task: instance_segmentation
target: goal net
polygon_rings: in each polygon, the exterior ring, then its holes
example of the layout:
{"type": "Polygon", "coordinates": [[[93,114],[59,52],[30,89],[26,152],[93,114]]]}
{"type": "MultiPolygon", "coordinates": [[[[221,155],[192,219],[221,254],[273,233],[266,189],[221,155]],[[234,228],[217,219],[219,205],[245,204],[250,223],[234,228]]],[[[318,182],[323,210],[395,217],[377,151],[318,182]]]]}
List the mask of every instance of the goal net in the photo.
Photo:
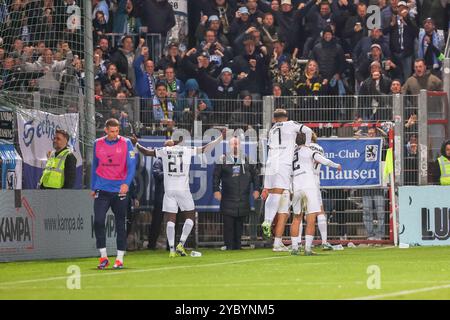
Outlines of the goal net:
{"type": "MultiPolygon", "coordinates": [[[[85,113],[86,105],[85,93],[88,88],[86,81],[86,60],[85,36],[92,41],[93,34],[86,34],[84,26],[84,1],[66,0],[0,0],[0,104],[11,109],[17,115],[25,115],[29,120],[35,112],[28,112],[32,109],[55,114],[79,113],[82,127],[80,131],[80,141],[82,145],[91,145],[93,141],[85,141],[83,132],[88,123],[96,120],[87,118],[85,113]]],[[[67,127],[75,127],[79,124],[67,123],[67,127]]],[[[32,120],[41,121],[37,118],[32,120]]]]}

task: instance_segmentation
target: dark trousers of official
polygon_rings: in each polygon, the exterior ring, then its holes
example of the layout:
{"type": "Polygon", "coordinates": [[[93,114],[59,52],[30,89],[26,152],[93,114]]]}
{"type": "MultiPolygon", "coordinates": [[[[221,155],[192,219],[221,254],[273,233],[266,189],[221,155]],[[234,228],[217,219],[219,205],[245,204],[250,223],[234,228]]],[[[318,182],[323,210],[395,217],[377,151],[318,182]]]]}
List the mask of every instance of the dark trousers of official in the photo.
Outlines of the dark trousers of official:
{"type": "Polygon", "coordinates": [[[155,206],[154,210],[152,213],[152,218],[149,230],[149,239],[148,248],[151,249],[156,249],[156,245],[158,238],[160,234],[161,226],[164,216],[162,210],[162,203],[156,203],[155,206]]]}
{"type": "Polygon", "coordinates": [[[106,248],[106,230],[105,225],[106,215],[110,207],[114,214],[115,220],[115,229],[117,233],[117,250],[126,251],[127,245],[126,223],[126,219],[128,208],[128,201],[127,197],[120,198],[118,194],[104,191],[98,191],[98,195],[94,200],[94,227],[96,239],[96,245],[98,249],[102,248],[106,248]]]}
{"type": "Polygon", "coordinates": [[[236,217],[224,214],[223,213],[223,217],[224,243],[228,250],[237,250],[241,249],[241,237],[243,233],[243,225],[245,217],[236,217]]]}
{"type": "Polygon", "coordinates": [[[126,230],[127,238],[133,230],[132,231],[133,224],[135,217],[134,213],[132,209],[133,205],[133,201],[130,196],[129,198],[128,196],[127,202],[127,206],[126,225],[126,230]]]}

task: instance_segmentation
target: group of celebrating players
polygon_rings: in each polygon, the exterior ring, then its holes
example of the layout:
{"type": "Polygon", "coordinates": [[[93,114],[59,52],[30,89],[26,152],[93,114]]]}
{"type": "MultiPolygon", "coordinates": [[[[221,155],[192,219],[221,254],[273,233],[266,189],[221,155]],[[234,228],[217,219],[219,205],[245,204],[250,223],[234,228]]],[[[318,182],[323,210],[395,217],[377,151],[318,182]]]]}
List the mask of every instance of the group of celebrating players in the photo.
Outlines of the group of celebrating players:
{"type": "MultiPolygon", "coordinates": [[[[341,170],[341,166],[324,157],[323,149],[317,144],[314,132],[307,126],[288,120],[287,110],[277,109],[273,113],[274,124],[268,135],[268,153],[264,175],[264,189],[261,196],[265,201],[265,217],[262,227],[264,237],[270,238],[272,234],[272,224],[277,214],[274,236],[273,252],[290,251],[292,255],[299,255],[301,250],[301,239],[303,214],[306,218],[305,245],[304,254],[308,256],[316,254],[311,249],[315,231],[316,217],[322,240],[322,249],[327,250],[333,249],[327,241],[327,221],[323,208],[320,187],[320,165],[325,165],[341,170]],[[283,244],[282,237],[289,214],[291,205],[294,214],[291,226],[291,250],[283,244]]],[[[105,244],[104,220],[108,209],[112,209],[116,220],[122,221],[126,214],[123,204],[128,190],[130,171],[135,155],[129,145],[133,144],[142,155],[162,158],[165,194],[163,200],[163,211],[167,216],[166,234],[170,250],[169,257],[186,256],[185,243],[194,225],[195,206],[189,186],[189,173],[192,157],[212,149],[226,138],[226,130],[215,140],[202,147],[185,146],[172,140],[167,140],[162,148],[150,149],[139,144],[135,136],[127,139],[118,135],[118,122],[111,119],[106,122],[105,130],[106,136],[95,141],[92,174],[94,178],[92,187],[94,199],[95,233],[101,256],[98,269],[105,269],[109,264],[105,244]],[[185,221],[179,243],[175,247],[175,223],[178,210],[185,214],[185,221]],[[124,157],[116,156],[120,153],[124,153],[124,157]]],[[[125,231],[122,227],[117,229],[118,254],[113,268],[123,268],[124,243],[125,231]]]]}
{"type": "Polygon", "coordinates": [[[293,121],[289,121],[286,109],[276,109],[273,116],[275,123],[269,132],[268,143],[268,156],[265,168],[263,198],[266,198],[265,205],[265,219],[262,225],[263,235],[268,239],[271,235],[272,222],[278,213],[278,218],[275,226],[274,251],[289,251],[282,242],[282,236],[289,213],[291,203],[294,215],[291,226],[291,255],[299,255],[300,251],[303,215],[306,215],[305,247],[304,254],[308,256],[316,254],[311,250],[315,231],[316,216],[322,239],[322,247],[326,250],[333,249],[327,241],[327,220],[323,208],[320,186],[320,165],[326,165],[342,171],[342,166],[324,157],[324,150],[317,144],[312,142],[317,140],[313,131],[308,127],[293,121]]]}

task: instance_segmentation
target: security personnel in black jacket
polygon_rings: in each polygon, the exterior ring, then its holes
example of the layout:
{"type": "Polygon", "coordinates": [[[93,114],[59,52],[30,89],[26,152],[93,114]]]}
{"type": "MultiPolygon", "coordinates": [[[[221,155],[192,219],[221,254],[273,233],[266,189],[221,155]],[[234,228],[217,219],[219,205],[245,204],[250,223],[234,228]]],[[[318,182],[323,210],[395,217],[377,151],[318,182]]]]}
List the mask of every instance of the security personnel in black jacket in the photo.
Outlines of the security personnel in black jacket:
{"type": "Polygon", "coordinates": [[[231,153],[222,155],[220,160],[215,166],[213,178],[213,185],[214,197],[221,202],[220,207],[223,215],[224,231],[224,240],[227,250],[237,250],[241,249],[241,238],[243,231],[243,224],[245,217],[250,214],[250,195],[253,189],[253,196],[256,200],[259,196],[259,190],[260,186],[258,172],[256,164],[249,164],[248,158],[240,154],[240,141],[236,136],[229,141],[231,153]]]}

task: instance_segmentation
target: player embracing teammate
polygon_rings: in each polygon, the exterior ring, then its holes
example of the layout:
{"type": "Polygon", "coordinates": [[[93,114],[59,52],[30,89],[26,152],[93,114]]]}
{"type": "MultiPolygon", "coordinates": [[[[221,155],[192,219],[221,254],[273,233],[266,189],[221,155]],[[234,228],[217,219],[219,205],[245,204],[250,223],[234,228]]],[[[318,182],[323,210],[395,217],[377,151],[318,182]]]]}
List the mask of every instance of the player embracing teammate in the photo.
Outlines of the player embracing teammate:
{"type": "Polygon", "coordinates": [[[319,173],[321,164],[341,170],[341,165],[333,162],[323,156],[323,149],[321,154],[320,149],[305,145],[303,137],[298,135],[296,141],[297,147],[294,154],[293,165],[293,197],[292,204],[294,217],[291,229],[292,255],[299,255],[299,248],[298,244],[302,242],[299,233],[303,210],[306,217],[307,224],[305,234],[305,255],[314,255],[311,249],[315,231],[315,222],[317,217],[319,227],[322,237],[323,249],[330,249],[331,246],[326,241],[327,234],[326,229],[327,229],[320,190],[320,178],[319,173]]]}
{"type": "MultiPolygon", "coordinates": [[[[272,223],[276,214],[279,213],[278,225],[277,230],[283,230],[289,213],[290,199],[290,189],[293,193],[292,203],[294,211],[293,224],[291,228],[292,248],[291,254],[298,255],[299,250],[298,243],[302,241],[299,232],[302,210],[304,207],[307,221],[305,255],[313,255],[311,247],[315,229],[315,220],[317,215],[321,216],[320,221],[320,228],[325,236],[324,247],[330,249],[326,239],[326,219],[323,213],[322,200],[320,194],[320,180],[318,176],[320,171],[319,164],[324,164],[341,170],[341,166],[325,158],[319,150],[312,150],[311,145],[313,131],[306,126],[293,121],[288,120],[287,110],[282,109],[276,109],[273,116],[275,123],[269,132],[268,139],[268,155],[265,170],[263,197],[267,197],[265,204],[265,219],[262,225],[264,237],[270,238],[272,223]],[[325,225],[323,229],[323,218],[325,218],[325,225]]],[[[281,241],[281,235],[276,235],[274,249],[284,247],[281,241]]],[[[277,251],[287,251],[285,250],[273,250],[277,251]]]]}

